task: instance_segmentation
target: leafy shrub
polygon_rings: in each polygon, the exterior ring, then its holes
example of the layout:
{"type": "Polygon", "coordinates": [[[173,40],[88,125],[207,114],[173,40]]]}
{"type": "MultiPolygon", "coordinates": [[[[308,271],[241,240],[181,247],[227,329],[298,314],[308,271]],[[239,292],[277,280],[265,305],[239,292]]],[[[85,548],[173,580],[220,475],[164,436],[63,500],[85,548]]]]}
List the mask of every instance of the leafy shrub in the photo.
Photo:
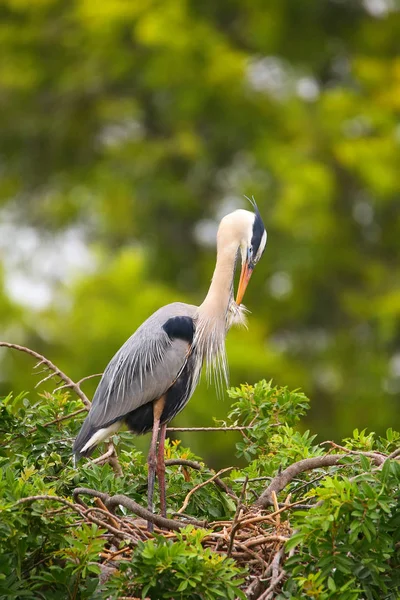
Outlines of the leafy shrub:
{"type": "MultiPolygon", "coordinates": [[[[0,599],[17,598],[56,600],[62,598],[103,600],[138,595],[144,598],[168,598],[194,600],[216,600],[220,598],[245,598],[244,591],[258,578],[262,579],[259,595],[271,584],[272,572],[262,577],[258,561],[237,563],[227,555],[227,546],[215,553],[207,527],[219,532],[233,523],[237,504],[232,498],[241,496],[247,511],[281,472],[300,461],[323,459],[327,453],[327,444],[317,444],[315,435],[295,429],[310,404],[303,393],[273,386],[270,382],[262,381],[254,386],[245,385],[229,390],[233,405],[224,425],[246,427],[237,448],[237,457],[248,462],[244,467],[232,469],[224,480],[232,492],[229,496],[221,486],[206,482],[215,474],[200,459],[177,441],[166,443],[166,458],[190,461],[196,468],[167,464],[169,516],[180,509],[188,493],[196,486],[185,510],[186,515],[207,522],[206,528],[187,527],[171,537],[157,535],[152,539],[133,544],[122,536],[119,541],[101,525],[87,522],[84,512],[77,512],[71,492],[77,487],[88,487],[110,496],[123,493],[142,505],[146,505],[147,467],[142,453],[134,449],[130,435],[122,432],[116,439],[123,476],[117,478],[109,464],[100,465],[87,461],[74,468],[71,458],[72,441],[80,425],[81,415],[63,418],[80,410],[82,404],[67,393],[45,394],[32,399],[25,394],[4,398],[0,404],[2,439],[0,443],[0,599]],[[104,561],[114,551],[124,552],[124,559],[116,563],[104,561]]],[[[400,595],[400,465],[398,459],[385,460],[400,445],[400,434],[388,428],[385,438],[355,429],[352,436],[344,439],[342,447],[328,442],[329,453],[341,457],[337,464],[301,470],[277,490],[274,502],[282,504],[275,533],[290,538],[286,545],[285,576],[273,592],[279,600],[310,598],[318,600],[396,600],[400,595]]],[[[278,545],[253,547],[271,562],[278,548],[284,548],[282,540],[278,545]]],[[[118,508],[116,517],[133,517],[118,508]]],[[[262,533],[271,533],[268,517],[262,533]]],[[[277,509],[266,505],[266,517],[277,509]]],[[[94,509],[96,505],[89,497],[87,509],[94,509]]]]}
{"type": "MultiPolygon", "coordinates": [[[[355,429],[352,437],[344,439],[344,446],[338,449],[349,453],[334,470],[335,476],[328,476],[325,469],[302,473],[300,481],[292,480],[283,492],[285,497],[290,493],[291,503],[303,499],[310,504],[307,510],[294,510],[289,522],[295,532],[286,545],[286,551],[297,551],[285,564],[289,577],[279,598],[314,598],[320,600],[339,598],[343,600],[380,599],[397,600],[400,596],[400,463],[396,460],[387,460],[380,466],[375,465],[373,459],[374,453],[387,455],[399,447],[400,434],[389,428],[385,438],[376,438],[375,434],[355,429]]],[[[313,445],[316,436],[310,436],[308,431],[302,434],[292,428],[308,408],[308,400],[299,392],[290,392],[285,388],[277,388],[263,380],[254,386],[243,385],[228,392],[235,401],[226,424],[252,425],[245,442],[237,444],[238,455],[246,458],[251,464],[240,472],[233,472],[232,477],[242,476],[244,472],[251,478],[258,479],[261,475],[274,474],[290,464],[301,459],[321,456],[325,453],[321,445],[313,445]]],[[[260,485],[255,481],[252,490],[260,485]]]]}
{"type": "Polygon", "coordinates": [[[241,576],[245,572],[236,566],[233,560],[202,546],[201,542],[207,534],[207,531],[188,526],[177,535],[177,540],[173,542],[161,536],[157,536],[153,539],[144,543],[140,542],[131,561],[122,563],[119,576],[121,583],[115,577],[113,583],[118,593],[122,592],[127,595],[138,594],[156,600],[173,598],[177,600],[212,600],[216,598],[225,598],[231,600],[238,598],[245,600],[245,596],[239,587],[245,579],[241,576]]]}
{"type": "Polygon", "coordinates": [[[285,563],[293,577],[293,585],[287,585],[288,589],[298,589],[310,596],[323,599],[339,597],[344,600],[384,598],[396,600],[400,589],[400,567],[399,554],[400,532],[400,464],[395,461],[386,461],[381,470],[373,469],[368,459],[363,457],[364,473],[359,473],[351,479],[339,476],[325,477],[315,493],[318,503],[307,511],[296,512],[291,523],[298,531],[287,544],[287,550],[298,546],[298,552],[285,563]]]}

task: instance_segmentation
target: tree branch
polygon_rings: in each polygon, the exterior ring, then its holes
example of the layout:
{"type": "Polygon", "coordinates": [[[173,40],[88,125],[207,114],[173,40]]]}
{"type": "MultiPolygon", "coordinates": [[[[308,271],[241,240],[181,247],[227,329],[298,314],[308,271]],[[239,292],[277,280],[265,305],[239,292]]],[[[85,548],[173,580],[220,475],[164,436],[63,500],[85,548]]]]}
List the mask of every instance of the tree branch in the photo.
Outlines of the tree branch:
{"type": "Polygon", "coordinates": [[[328,444],[332,446],[332,447],[348,454],[359,455],[363,455],[367,457],[372,459],[377,466],[381,465],[386,459],[386,455],[376,452],[372,451],[368,451],[352,450],[342,446],[333,441],[329,440],[321,443],[320,446],[328,444]]]}
{"type": "Polygon", "coordinates": [[[82,514],[83,513],[82,506],[75,504],[70,502],[64,498],[54,495],[36,495],[22,498],[18,500],[15,504],[16,506],[24,503],[33,502],[40,500],[46,500],[55,501],[65,505],[82,514]]]}
{"type": "Polygon", "coordinates": [[[87,409],[89,409],[91,405],[90,401],[81,389],[79,385],[77,384],[48,359],[42,355],[26,347],[19,345],[0,341],[0,347],[5,347],[18,350],[27,354],[39,361],[38,366],[43,364],[54,374],[51,376],[58,376],[66,385],[72,389],[81,400],[87,409]]]}
{"type": "Polygon", "coordinates": [[[255,502],[254,505],[264,508],[273,505],[272,493],[275,492],[277,494],[285,488],[296,476],[305,471],[325,467],[337,465],[348,454],[333,454],[309,458],[301,460],[289,466],[276,476],[274,478],[266,489],[255,502]]]}
{"type": "Polygon", "coordinates": [[[108,494],[88,488],[76,488],[73,493],[73,497],[78,503],[78,499],[81,494],[89,495],[96,498],[100,498],[108,509],[112,510],[119,506],[123,506],[145,520],[153,523],[159,527],[176,531],[178,531],[187,525],[182,522],[162,517],[154,514],[128,497],[122,494],[115,495],[110,497],[108,494]]]}
{"type": "Polygon", "coordinates": [[[387,456],[386,460],[389,459],[393,459],[397,458],[400,454],[400,448],[397,449],[387,456]]]}

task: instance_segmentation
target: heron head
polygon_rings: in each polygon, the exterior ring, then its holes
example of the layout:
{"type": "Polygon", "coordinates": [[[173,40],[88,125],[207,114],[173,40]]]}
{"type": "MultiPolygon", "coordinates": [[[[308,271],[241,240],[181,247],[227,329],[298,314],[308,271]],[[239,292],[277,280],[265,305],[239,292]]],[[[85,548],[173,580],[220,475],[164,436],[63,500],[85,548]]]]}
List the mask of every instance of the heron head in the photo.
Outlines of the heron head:
{"type": "Polygon", "coordinates": [[[256,204],[252,202],[255,212],[243,211],[249,215],[244,221],[243,234],[240,244],[241,259],[242,265],[236,299],[236,304],[240,305],[244,296],[248,284],[255,267],[264,252],[267,239],[267,233],[256,204]]]}
{"type": "Polygon", "coordinates": [[[267,234],[262,220],[256,204],[254,200],[250,200],[255,212],[239,209],[225,216],[222,220],[218,231],[217,240],[217,245],[218,249],[222,254],[226,249],[230,253],[235,252],[239,249],[241,257],[241,261],[242,265],[236,300],[236,304],[240,305],[255,266],[260,259],[264,251],[267,239],[267,234]]]}

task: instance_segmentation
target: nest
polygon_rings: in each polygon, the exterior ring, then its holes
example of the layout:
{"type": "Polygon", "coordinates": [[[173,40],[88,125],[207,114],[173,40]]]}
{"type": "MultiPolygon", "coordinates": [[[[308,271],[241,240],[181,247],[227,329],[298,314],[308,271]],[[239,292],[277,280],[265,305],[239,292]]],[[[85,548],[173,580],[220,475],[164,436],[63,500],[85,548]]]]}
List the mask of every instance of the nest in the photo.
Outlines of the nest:
{"type": "MultiPolygon", "coordinates": [[[[180,520],[165,519],[156,515],[152,515],[155,533],[173,541],[177,536],[177,531],[188,524],[206,528],[209,532],[203,540],[203,545],[222,555],[234,558],[239,566],[245,567],[248,573],[244,587],[244,591],[249,600],[270,600],[274,598],[284,580],[285,572],[283,567],[284,557],[284,545],[292,533],[289,521],[282,518],[282,513],[292,506],[288,503],[280,507],[276,504],[273,513],[268,513],[254,507],[246,507],[240,502],[234,518],[229,521],[216,521],[209,523],[198,521],[187,515],[179,513],[180,520]]],[[[112,496],[86,488],[77,488],[74,492],[74,508],[81,516],[84,522],[96,524],[107,531],[108,543],[100,556],[101,580],[102,583],[117,570],[121,561],[129,561],[139,541],[145,542],[154,536],[147,530],[147,521],[143,518],[134,518],[130,516],[117,516],[113,510],[119,505],[147,516],[151,513],[124,495],[112,496]],[[83,495],[93,496],[95,506],[88,506],[82,499],[83,495]]]]}

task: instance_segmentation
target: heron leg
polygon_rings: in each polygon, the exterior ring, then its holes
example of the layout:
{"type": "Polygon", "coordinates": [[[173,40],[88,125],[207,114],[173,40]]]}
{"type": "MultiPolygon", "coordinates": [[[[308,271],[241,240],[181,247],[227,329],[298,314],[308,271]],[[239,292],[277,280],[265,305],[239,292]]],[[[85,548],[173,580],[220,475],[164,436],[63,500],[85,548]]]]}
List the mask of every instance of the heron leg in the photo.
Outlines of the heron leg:
{"type": "Polygon", "coordinates": [[[160,497],[161,511],[161,515],[166,518],[166,493],[165,470],[165,456],[164,458],[165,441],[167,424],[165,423],[160,426],[159,441],[157,456],[157,475],[159,483],[160,497]]]}
{"type": "MultiPolygon", "coordinates": [[[[161,415],[165,404],[165,399],[164,396],[153,402],[153,424],[152,437],[147,460],[148,466],[148,511],[154,512],[153,500],[154,492],[155,475],[157,464],[157,458],[156,454],[161,415]]],[[[153,523],[148,522],[148,531],[154,531],[153,523]]]]}

